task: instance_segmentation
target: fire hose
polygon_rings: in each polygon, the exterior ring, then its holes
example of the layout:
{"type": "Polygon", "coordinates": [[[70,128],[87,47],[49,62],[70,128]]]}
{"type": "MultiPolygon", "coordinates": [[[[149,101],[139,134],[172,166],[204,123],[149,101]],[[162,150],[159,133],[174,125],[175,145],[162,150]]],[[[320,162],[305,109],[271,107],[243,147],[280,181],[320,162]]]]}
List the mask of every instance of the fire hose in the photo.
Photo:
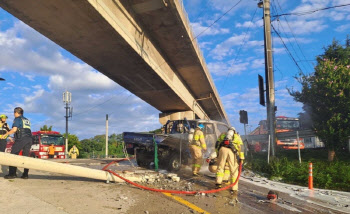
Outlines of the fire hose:
{"type": "Polygon", "coordinates": [[[238,175],[234,183],[231,184],[225,187],[224,187],[217,189],[208,190],[192,191],[187,191],[171,190],[167,190],[151,188],[146,186],[141,185],[131,181],[108,169],[107,169],[111,164],[122,161],[129,160],[127,159],[120,159],[122,160],[113,161],[105,166],[105,167],[101,170],[106,171],[118,177],[128,183],[132,185],[142,189],[151,191],[156,192],[168,193],[175,194],[199,194],[203,193],[205,194],[214,193],[229,189],[230,188],[237,184],[238,181],[240,177],[242,169],[242,163],[239,164],[239,166],[238,171],[239,169],[238,175]]]}

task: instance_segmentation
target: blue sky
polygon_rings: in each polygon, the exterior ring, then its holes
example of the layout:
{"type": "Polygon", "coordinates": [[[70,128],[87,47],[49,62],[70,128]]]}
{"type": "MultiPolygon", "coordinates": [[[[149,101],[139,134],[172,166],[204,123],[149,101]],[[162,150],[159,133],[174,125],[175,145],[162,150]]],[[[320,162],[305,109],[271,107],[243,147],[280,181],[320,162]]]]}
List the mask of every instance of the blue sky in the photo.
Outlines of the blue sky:
{"type": "MultiPolygon", "coordinates": [[[[126,90],[32,29],[0,8],[0,76],[7,80],[0,83],[0,96],[2,100],[0,112],[8,115],[10,125],[12,125],[14,107],[21,106],[25,109],[25,116],[31,119],[34,131],[44,124],[53,126],[55,130],[64,131],[65,125],[65,111],[61,94],[66,90],[72,92],[73,117],[69,124],[71,133],[77,134],[81,139],[104,133],[105,127],[105,115],[110,113],[110,133],[120,133],[124,131],[145,131],[159,128],[158,111],[126,90]]],[[[264,76],[262,9],[257,8],[257,0],[244,0],[211,27],[207,29],[216,19],[238,2],[238,0],[183,0],[184,4],[195,35],[202,34],[197,38],[210,72],[214,80],[231,123],[243,133],[243,125],[239,124],[238,111],[247,110],[252,130],[257,126],[258,122],[266,117],[266,109],[258,104],[257,74],[264,76]]],[[[323,52],[323,47],[329,45],[334,38],[344,43],[346,35],[350,33],[350,6],[317,12],[301,16],[294,15],[274,19],[272,23],[304,73],[311,73],[315,64],[315,57],[323,52]]],[[[286,87],[300,87],[293,77],[300,71],[286,51],[280,39],[273,32],[274,63],[275,67],[274,72],[275,77],[277,114],[292,117],[301,111],[301,104],[295,102],[288,94],[286,87]]],[[[350,0],[303,0],[299,1],[272,0],[272,14],[303,12],[325,7],[350,3],[350,0]]]]}

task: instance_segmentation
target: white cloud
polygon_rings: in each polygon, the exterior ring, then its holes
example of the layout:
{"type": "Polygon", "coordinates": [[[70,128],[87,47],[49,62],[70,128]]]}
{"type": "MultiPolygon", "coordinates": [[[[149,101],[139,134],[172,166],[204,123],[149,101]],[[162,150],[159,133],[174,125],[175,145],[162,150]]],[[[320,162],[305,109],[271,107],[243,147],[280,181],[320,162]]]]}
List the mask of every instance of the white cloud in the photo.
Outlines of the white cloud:
{"type": "Polygon", "coordinates": [[[209,26],[205,26],[198,22],[193,22],[195,23],[191,23],[192,28],[195,36],[196,38],[200,33],[201,35],[199,36],[211,35],[226,34],[230,32],[228,28],[220,28],[219,26],[215,25],[209,28],[207,27],[209,26]]]}
{"type": "Polygon", "coordinates": [[[0,53],[0,70],[14,70],[19,72],[29,80],[34,81],[35,75],[46,76],[50,76],[50,80],[49,87],[53,87],[57,89],[80,90],[107,90],[114,89],[119,86],[103,74],[97,72],[92,68],[86,64],[76,62],[62,56],[60,52],[60,47],[47,39],[21,22],[17,22],[14,27],[4,32],[0,32],[0,49],[2,50],[0,53]]]}
{"type": "Polygon", "coordinates": [[[350,24],[345,24],[340,26],[339,26],[334,30],[338,32],[343,32],[349,30],[350,28],[350,24]]]}
{"type": "MultiPolygon", "coordinates": [[[[285,32],[291,34],[291,30],[293,30],[293,33],[296,35],[305,35],[313,33],[317,33],[322,31],[328,27],[328,25],[324,24],[324,21],[322,20],[312,20],[310,21],[299,19],[295,20],[290,20],[288,21],[289,25],[289,27],[286,21],[282,20],[281,20],[278,22],[282,25],[285,32]]],[[[277,24],[274,24],[274,25],[277,30],[277,24]]]]}
{"type": "Polygon", "coordinates": [[[250,21],[246,21],[242,23],[237,23],[235,26],[239,28],[253,28],[262,27],[263,25],[263,20],[259,19],[259,20],[254,22],[250,21]]]}
{"type": "Polygon", "coordinates": [[[6,84],[12,87],[16,86],[12,83],[8,82],[7,82],[6,84]]]}
{"type": "Polygon", "coordinates": [[[252,61],[251,66],[251,67],[255,69],[264,67],[265,65],[265,59],[256,59],[252,61]]]}
{"type": "Polygon", "coordinates": [[[237,75],[244,71],[248,68],[249,63],[247,62],[239,62],[241,61],[234,62],[234,60],[232,60],[228,62],[216,62],[208,63],[208,67],[210,72],[214,75],[219,76],[226,76],[237,75]]]}
{"type": "Polygon", "coordinates": [[[221,60],[227,56],[231,55],[234,51],[232,49],[233,46],[237,46],[243,44],[243,40],[246,39],[247,41],[250,37],[250,35],[240,34],[242,35],[234,35],[223,42],[217,45],[216,46],[211,52],[210,55],[215,59],[221,60]]]}
{"type": "Polygon", "coordinates": [[[23,97],[17,101],[9,100],[8,104],[2,106],[1,112],[9,113],[10,121],[13,119],[12,112],[14,107],[19,106],[23,107],[25,112],[25,116],[32,120],[33,130],[38,130],[43,124],[52,125],[55,130],[64,131],[65,127],[65,121],[64,117],[65,113],[64,105],[62,101],[62,94],[67,88],[72,94],[72,106],[74,107],[73,118],[69,123],[69,132],[79,135],[80,139],[94,136],[98,134],[103,134],[105,130],[105,114],[110,113],[114,113],[110,117],[110,133],[120,133],[124,131],[143,131],[152,130],[159,128],[158,115],[158,111],[140,99],[123,89],[117,84],[102,74],[96,71],[86,64],[68,58],[62,55],[62,49],[21,22],[17,22],[13,27],[5,31],[0,31],[0,68],[3,72],[7,72],[13,78],[13,83],[6,83],[12,87],[16,85],[20,90],[11,91],[11,97],[23,97]],[[16,75],[22,75],[28,79],[22,82],[20,86],[16,76],[16,75]]]}
{"type": "Polygon", "coordinates": [[[280,47],[282,48],[273,48],[273,54],[277,54],[286,53],[286,51],[284,47],[280,47]]]}

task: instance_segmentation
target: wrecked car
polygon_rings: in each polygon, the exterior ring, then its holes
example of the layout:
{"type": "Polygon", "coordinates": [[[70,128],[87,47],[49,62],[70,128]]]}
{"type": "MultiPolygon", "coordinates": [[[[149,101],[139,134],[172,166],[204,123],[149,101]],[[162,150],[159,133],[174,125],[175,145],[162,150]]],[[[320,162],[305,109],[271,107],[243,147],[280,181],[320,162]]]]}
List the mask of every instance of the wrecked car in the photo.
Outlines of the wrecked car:
{"type": "Polygon", "coordinates": [[[162,128],[163,133],[159,134],[147,133],[125,132],[123,134],[124,141],[128,154],[136,156],[138,166],[149,167],[154,160],[155,153],[154,149],[157,144],[157,152],[160,168],[167,169],[171,171],[176,171],[180,169],[182,165],[189,165],[191,160],[189,149],[189,131],[191,128],[195,129],[199,123],[204,125],[203,132],[205,136],[205,140],[208,148],[206,152],[204,152],[203,157],[208,156],[214,149],[216,140],[222,132],[226,132],[228,128],[227,124],[218,121],[197,119],[193,120],[187,120],[186,118],[178,120],[168,120],[162,128]]]}

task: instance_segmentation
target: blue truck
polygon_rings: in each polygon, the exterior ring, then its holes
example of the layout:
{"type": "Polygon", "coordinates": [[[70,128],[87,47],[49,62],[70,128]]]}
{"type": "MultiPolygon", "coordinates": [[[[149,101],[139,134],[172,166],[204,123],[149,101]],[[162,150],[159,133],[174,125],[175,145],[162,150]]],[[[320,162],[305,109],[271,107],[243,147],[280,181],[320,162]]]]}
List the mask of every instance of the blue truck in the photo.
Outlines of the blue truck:
{"type": "Polygon", "coordinates": [[[148,133],[126,132],[123,133],[123,138],[128,154],[136,156],[137,165],[144,167],[149,167],[154,160],[154,152],[155,144],[157,144],[157,150],[159,162],[159,167],[165,169],[172,171],[176,171],[180,169],[182,165],[186,165],[190,164],[189,140],[188,141],[189,131],[192,128],[196,128],[199,123],[203,124],[204,128],[203,130],[208,149],[205,155],[209,155],[214,149],[215,143],[220,134],[227,131],[228,125],[221,122],[210,120],[202,120],[198,119],[194,120],[170,120],[162,127],[163,133],[159,134],[148,133]]]}

